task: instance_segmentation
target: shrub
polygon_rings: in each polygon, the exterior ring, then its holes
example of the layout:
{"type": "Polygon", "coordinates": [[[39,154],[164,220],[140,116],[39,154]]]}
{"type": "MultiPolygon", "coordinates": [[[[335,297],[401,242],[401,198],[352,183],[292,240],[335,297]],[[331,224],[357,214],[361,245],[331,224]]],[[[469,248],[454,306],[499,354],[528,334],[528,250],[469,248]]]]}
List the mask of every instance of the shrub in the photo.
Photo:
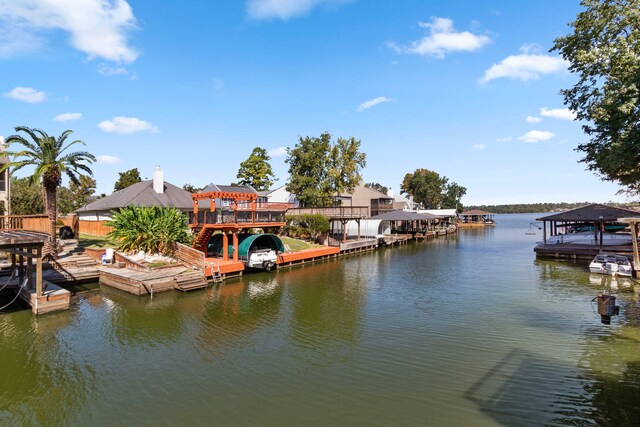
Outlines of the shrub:
{"type": "Polygon", "coordinates": [[[172,254],[175,243],[190,244],[192,239],[187,223],[187,216],[176,208],[149,207],[140,207],[130,205],[115,212],[111,221],[106,224],[114,228],[107,236],[118,243],[118,249],[128,252],[143,251],[150,253],[159,253],[172,254]]]}
{"type": "Polygon", "coordinates": [[[313,241],[321,244],[330,228],[329,220],[324,216],[317,214],[304,214],[302,215],[292,215],[286,217],[286,224],[283,230],[283,234],[290,237],[313,241]]]}

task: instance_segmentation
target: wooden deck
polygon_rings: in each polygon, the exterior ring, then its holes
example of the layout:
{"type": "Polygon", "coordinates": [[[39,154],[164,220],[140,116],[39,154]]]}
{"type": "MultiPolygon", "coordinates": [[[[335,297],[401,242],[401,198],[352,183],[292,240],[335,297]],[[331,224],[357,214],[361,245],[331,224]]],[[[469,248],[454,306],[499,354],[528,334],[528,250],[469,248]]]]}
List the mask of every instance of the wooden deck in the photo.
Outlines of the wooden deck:
{"type": "Polygon", "coordinates": [[[222,279],[241,276],[246,268],[243,263],[239,261],[228,260],[226,261],[221,258],[205,258],[205,275],[207,278],[214,277],[214,273],[217,271],[222,279]]]}
{"type": "Polygon", "coordinates": [[[296,265],[336,257],[340,252],[340,248],[323,246],[324,247],[312,248],[294,252],[287,252],[283,253],[278,256],[277,265],[278,268],[296,265]]]}
{"type": "Polygon", "coordinates": [[[69,309],[71,293],[67,290],[47,280],[43,279],[43,288],[42,295],[36,297],[36,293],[35,289],[21,288],[18,278],[15,278],[9,281],[5,289],[12,289],[16,290],[20,289],[20,293],[19,298],[30,306],[33,314],[42,314],[54,311],[69,309]]]}
{"type": "Polygon", "coordinates": [[[183,273],[187,273],[192,271],[182,266],[146,271],[136,270],[128,268],[120,268],[108,266],[99,267],[100,273],[100,284],[116,288],[136,295],[153,294],[153,293],[162,292],[174,289],[176,282],[175,277],[183,273]]]}
{"type": "MultiPolygon", "coordinates": [[[[591,261],[600,251],[600,245],[577,244],[571,243],[562,243],[544,244],[540,243],[533,249],[537,257],[542,258],[549,258],[591,261]]],[[[633,255],[633,250],[632,245],[604,245],[601,252],[613,253],[627,255],[630,259],[633,255]]]]}

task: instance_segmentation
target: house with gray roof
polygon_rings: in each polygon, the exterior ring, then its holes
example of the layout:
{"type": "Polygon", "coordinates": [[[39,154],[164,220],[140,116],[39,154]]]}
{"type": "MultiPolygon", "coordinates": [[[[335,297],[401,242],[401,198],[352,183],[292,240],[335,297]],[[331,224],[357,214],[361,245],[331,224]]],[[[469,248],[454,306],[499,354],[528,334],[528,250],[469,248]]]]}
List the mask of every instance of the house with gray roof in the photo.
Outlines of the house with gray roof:
{"type": "Polygon", "coordinates": [[[110,220],[113,211],[131,205],[147,207],[155,206],[166,207],[174,207],[186,213],[193,211],[193,204],[192,193],[163,180],[163,174],[159,166],[154,173],[154,179],[139,182],[116,192],[106,197],[99,199],[80,208],[76,212],[80,220],[97,221],[106,220],[110,220]]]}

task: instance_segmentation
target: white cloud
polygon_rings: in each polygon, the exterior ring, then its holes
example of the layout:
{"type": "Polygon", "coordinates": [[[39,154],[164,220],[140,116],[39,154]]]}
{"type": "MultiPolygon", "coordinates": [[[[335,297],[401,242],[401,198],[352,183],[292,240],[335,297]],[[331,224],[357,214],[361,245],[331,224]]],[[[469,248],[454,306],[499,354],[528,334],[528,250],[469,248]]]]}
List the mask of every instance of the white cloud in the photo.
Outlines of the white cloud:
{"type": "Polygon", "coordinates": [[[517,138],[527,143],[535,143],[548,140],[554,137],[556,135],[553,133],[548,131],[532,130],[517,138]]]}
{"type": "Polygon", "coordinates": [[[480,82],[485,83],[498,78],[507,78],[523,80],[539,79],[540,75],[556,73],[565,71],[568,67],[568,63],[560,57],[556,57],[540,54],[525,54],[513,55],[503,59],[500,63],[492,65],[484,74],[480,82]]]}
{"type": "Polygon", "coordinates": [[[100,64],[98,67],[98,71],[100,74],[108,77],[113,76],[120,76],[129,75],[133,76],[133,74],[127,69],[123,67],[112,67],[105,64],[100,64]]]}
{"type": "Polygon", "coordinates": [[[249,17],[259,20],[277,18],[285,21],[291,18],[304,16],[311,12],[311,10],[318,6],[322,6],[337,7],[351,0],[248,0],[246,6],[246,10],[249,17]]]}
{"type": "Polygon", "coordinates": [[[287,151],[286,147],[281,146],[281,147],[274,148],[268,151],[268,155],[273,158],[276,157],[281,157],[286,155],[287,151]]]}
{"type": "Polygon", "coordinates": [[[358,106],[357,111],[361,112],[374,106],[378,105],[378,104],[392,101],[393,100],[384,96],[381,96],[362,103],[358,106]]]}
{"type": "Polygon", "coordinates": [[[447,53],[463,51],[474,51],[491,42],[490,37],[483,35],[477,35],[467,31],[461,32],[456,32],[453,27],[453,20],[446,18],[432,17],[430,23],[419,22],[419,26],[429,30],[429,35],[413,42],[408,46],[401,46],[389,41],[387,45],[399,53],[416,54],[424,56],[429,56],[437,58],[444,58],[447,53]]]}
{"type": "Polygon", "coordinates": [[[30,87],[17,87],[10,91],[11,92],[4,93],[4,96],[12,99],[29,103],[38,103],[42,102],[46,100],[46,95],[43,91],[39,91],[30,87]]]}
{"type": "Polygon", "coordinates": [[[20,52],[20,47],[30,51],[40,48],[44,42],[40,34],[54,30],[60,30],[69,33],[71,46],[89,55],[89,60],[98,57],[111,61],[130,63],[137,58],[139,52],[128,46],[127,33],[135,27],[135,17],[129,4],[124,0],[32,0],[26,1],[0,0],[0,34],[13,33],[20,35],[20,37],[13,35],[0,37],[0,52],[9,55],[20,52]],[[30,43],[23,42],[25,37],[30,43]]]}
{"type": "Polygon", "coordinates": [[[486,145],[484,144],[475,144],[471,146],[473,149],[478,151],[483,150],[485,149],[486,145]]]}
{"type": "Polygon", "coordinates": [[[540,111],[540,115],[547,117],[563,120],[567,120],[571,121],[576,119],[576,114],[567,108],[561,109],[550,109],[546,107],[542,107],[540,111]]]}
{"type": "Polygon", "coordinates": [[[115,164],[121,161],[120,160],[120,159],[114,156],[108,155],[100,155],[96,157],[97,163],[102,164],[115,164]]]}
{"type": "Polygon", "coordinates": [[[102,121],[97,126],[104,131],[110,133],[129,134],[142,131],[148,131],[152,133],[157,133],[158,129],[149,122],[133,117],[116,116],[111,120],[102,121]]]}
{"type": "Polygon", "coordinates": [[[69,121],[81,119],[82,115],[81,113],[72,113],[68,112],[70,113],[63,113],[58,115],[53,118],[54,121],[64,122],[69,121]]]}
{"type": "Polygon", "coordinates": [[[508,142],[512,140],[513,139],[510,135],[509,137],[500,137],[496,138],[496,141],[499,142],[508,142]]]}
{"type": "Polygon", "coordinates": [[[538,123],[542,120],[540,117],[532,116],[527,116],[525,120],[526,120],[527,123],[538,123]]]}

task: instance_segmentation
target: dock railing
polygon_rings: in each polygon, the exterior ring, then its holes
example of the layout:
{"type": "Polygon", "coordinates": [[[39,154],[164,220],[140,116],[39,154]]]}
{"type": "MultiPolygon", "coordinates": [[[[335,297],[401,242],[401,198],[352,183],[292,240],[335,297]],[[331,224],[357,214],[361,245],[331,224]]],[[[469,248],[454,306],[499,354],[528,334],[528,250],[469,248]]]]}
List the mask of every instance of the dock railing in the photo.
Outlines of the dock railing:
{"type": "Polygon", "coordinates": [[[329,219],[358,219],[367,218],[369,215],[369,208],[366,206],[337,206],[335,207],[302,208],[289,209],[286,214],[289,215],[319,214],[328,218],[329,219]]]}

